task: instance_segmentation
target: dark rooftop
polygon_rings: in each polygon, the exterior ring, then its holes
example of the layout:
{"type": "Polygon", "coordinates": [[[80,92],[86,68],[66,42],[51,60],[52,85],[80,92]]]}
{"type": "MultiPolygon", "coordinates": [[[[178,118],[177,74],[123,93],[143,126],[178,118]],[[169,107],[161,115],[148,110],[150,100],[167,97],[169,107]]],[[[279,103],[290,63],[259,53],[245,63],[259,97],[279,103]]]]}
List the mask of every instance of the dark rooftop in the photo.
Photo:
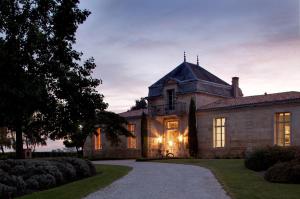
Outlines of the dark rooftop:
{"type": "Polygon", "coordinates": [[[278,103],[298,101],[300,102],[300,92],[290,91],[292,92],[287,92],[268,94],[260,95],[243,97],[226,99],[219,100],[213,103],[200,107],[199,110],[210,110],[232,108],[238,108],[256,105],[261,105],[274,104],[278,103]]]}
{"type": "Polygon", "coordinates": [[[119,113],[119,115],[126,118],[135,117],[141,117],[143,112],[146,114],[148,113],[148,110],[146,109],[140,109],[138,110],[134,110],[130,111],[130,110],[125,112],[119,113]]]}
{"type": "Polygon", "coordinates": [[[220,96],[227,97],[232,97],[231,89],[231,85],[230,85],[221,79],[206,70],[200,66],[187,62],[183,62],[178,66],[166,75],[149,87],[149,92],[148,97],[153,97],[162,95],[163,88],[165,83],[169,80],[173,80],[177,82],[179,86],[178,92],[181,93],[197,92],[201,92],[220,96]]]}
{"type": "Polygon", "coordinates": [[[152,85],[149,87],[156,87],[162,85],[166,80],[171,79],[175,79],[180,81],[197,80],[203,80],[209,82],[217,83],[218,84],[229,85],[229,84],[219,78],[206,70],[200,66],[197,65],[192,63],[186,62],[184,62],[178,66],[177,67],[162,78],[152,85]]]}

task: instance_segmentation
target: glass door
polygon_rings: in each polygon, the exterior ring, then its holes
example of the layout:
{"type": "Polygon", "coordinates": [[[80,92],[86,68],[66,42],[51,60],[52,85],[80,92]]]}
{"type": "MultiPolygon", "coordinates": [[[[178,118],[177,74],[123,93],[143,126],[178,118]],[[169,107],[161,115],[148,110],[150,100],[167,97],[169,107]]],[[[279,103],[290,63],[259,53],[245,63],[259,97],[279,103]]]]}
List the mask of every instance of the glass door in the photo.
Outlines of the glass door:
{"type": "Polygon", "coordinates": [[[179,124],[178,120],[173,120],[171,121],[167,121],[166,124],[166,142],[165,144],[166,152],[172,153],[175,155],[173,156],[178,156],[180,143],[179,142],[178,137],[180,136],[179,131],[179,124]]]}

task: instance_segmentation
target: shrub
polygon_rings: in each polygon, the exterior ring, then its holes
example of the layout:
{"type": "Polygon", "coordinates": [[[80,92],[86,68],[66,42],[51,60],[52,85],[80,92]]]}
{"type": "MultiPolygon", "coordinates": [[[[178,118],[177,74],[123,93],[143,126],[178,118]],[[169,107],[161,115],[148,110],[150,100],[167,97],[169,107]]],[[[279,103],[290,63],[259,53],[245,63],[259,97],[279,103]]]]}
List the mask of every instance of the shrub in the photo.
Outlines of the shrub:
{"type": "Polygon", "coordinates": [[[63,178],[66,182],[71,181],[75,179],[76,179],[76,171],[74,167],[69,163],[64,161],[53,161],[53,162],[55,165],[61,172],[63,176],[63,178]]]}
{"type": "Polygon", "coordinates": [[[17,192],[17,189],[14,187],[5,185],[5,184],[0,183],[0,198],[13,198],[14,194],[15,196],[17,192]]]}
{"type": "Polygon", "coordinates": [[[30,160],[0,160],[0,198],[9,198],[13,196],[18,196],[28,192],[33,191],[41,190],[53,187],[64,183],[73,181],[73,180],[91,176],[95,174],[96,170],[94,166],[90,161],[76,158],[54,158],[56,159],[30,160]]]}
{"type": "Polygon", "coordinates": [[[25,183],[22,177],[17,176],[13,175],[9,175],[8,173],[3,173],[1,174],[0,183],[10,187],[12,187],[16,188],[18,192],[23,193],[25,189],[25,183]]]}
{"type": "Polygon", "coordinates": [[[87,164],[87,160],[80,159],[76,158],[62,158],[62,160],[63,160],[71,164],[72,164],[76,171],[76,176],[79,178],[88,177],[92,175],[92,171],[90,169],[89,165],[87,164]]]}
{"type": "Polygon", "coordinates": [[[265,179],[271,182],[284,183],[300,183],[300,162],[296,161],[292,161],[290,162],[278,163],[268,169],[264,175],[265,179]]]}
{"type": "Polygon", "coordinates": [[[38,183],[38,189],[40,190],[50,188],[56,186],[56,181],[54,177],[52,175],[48,174],[44,174],[40,175],[35,175],[29,178],[27,181],[32,182],[35,184],[37,181],[38,183]]]}
{"type": "Polygon", "coordinates": [[[294,147],[283,147],[276,146],[272,147],[269,147],[258,149],[246,155],[245,164],[245,166],[249,169],[256,171],[261,171],[266,170],[278,162],[285,162],[290,161],[296,158],[296,156],[298,149],[294,147]]]}

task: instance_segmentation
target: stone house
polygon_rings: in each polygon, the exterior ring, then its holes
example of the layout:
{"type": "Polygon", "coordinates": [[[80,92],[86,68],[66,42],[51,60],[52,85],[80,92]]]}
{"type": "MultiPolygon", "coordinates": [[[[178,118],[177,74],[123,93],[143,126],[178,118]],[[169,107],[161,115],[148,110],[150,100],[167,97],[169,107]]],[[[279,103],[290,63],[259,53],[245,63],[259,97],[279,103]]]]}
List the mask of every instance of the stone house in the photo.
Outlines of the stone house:
{"type": "Polygon", "coordinates": [[[119,114],[129,120],[128,129],[137,136],[134,138],[122,138],[122,143],[116,147],[111,146],[99,128],[97,136],[92,136],[87,139],[84,149],[84,156],[96,158],[135,158],[141,156],[141,117],[142,113],[147,114],[147,151],[148,157],[156,157],[170,153],[177,157],[188,157],[188,108],[192,97],[195,100],[197,109],[196,113],[199,156],[207,158],[220,157],[243,157],[246,150],[250,150],[257,147],[277,145],[282,146],[300,146],[300,92],[287,92],[244,97],[242,91],[239,86],[239,77],[233,77],[231,85],[212,74],[197,64],[193,64],[185,61],[173,70],[149,87],[148,99],[148,109],[143,110],[129,111],[119,114]]]}

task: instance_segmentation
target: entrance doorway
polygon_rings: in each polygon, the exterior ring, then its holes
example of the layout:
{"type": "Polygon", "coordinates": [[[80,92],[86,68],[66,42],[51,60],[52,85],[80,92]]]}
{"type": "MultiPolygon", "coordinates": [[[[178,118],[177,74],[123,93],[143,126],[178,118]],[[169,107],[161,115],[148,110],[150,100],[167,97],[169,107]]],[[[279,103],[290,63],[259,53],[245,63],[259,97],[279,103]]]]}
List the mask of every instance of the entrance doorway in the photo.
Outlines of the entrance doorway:
{"type": "Polygon", "coordinates": [[[177,120],[170,120],[166,122],[165,126],[166,136],[165,145],[166,153],[168,152],[174,154],[174,156],[179,156],[180,152],[180,150],[183,139],[182,135],[180,134],[179,127],[179,121],[177,120]]]}

